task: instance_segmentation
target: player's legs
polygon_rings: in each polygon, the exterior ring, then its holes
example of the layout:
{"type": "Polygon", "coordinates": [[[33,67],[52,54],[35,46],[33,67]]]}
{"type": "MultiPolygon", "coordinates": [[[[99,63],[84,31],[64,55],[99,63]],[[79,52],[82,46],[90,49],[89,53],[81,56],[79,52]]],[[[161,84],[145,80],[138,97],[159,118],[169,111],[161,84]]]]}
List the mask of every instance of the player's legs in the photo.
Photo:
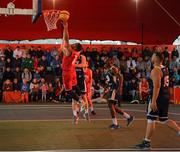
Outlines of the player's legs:
{"type": "Polygon", "coordinates": [[[87,91],[87,98],[90,110],[92,115],[96,115],[96,112],[95,114],[93,103],[91,97],[91,92],[89,91],[87,91]]]}

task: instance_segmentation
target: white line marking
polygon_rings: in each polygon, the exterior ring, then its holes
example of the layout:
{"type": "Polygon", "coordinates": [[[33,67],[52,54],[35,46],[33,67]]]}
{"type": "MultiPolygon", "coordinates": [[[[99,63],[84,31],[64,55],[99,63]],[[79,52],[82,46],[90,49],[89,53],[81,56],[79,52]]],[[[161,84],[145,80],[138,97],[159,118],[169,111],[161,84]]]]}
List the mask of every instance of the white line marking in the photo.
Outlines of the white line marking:
{"type": "MultiPolygon", "coordinates": [[[[0,124],[2,122],[51,122],[55,121],[60,122],[70,122],[73,120],[71,119],[40,119],[32,120],[34,119],[25,120],[21,120],[23,119],[19,120],[18,119],[16,120],[0,120],[0,124]]],[[[113,119],[91,119],[92,123],[94,121],[110,121],[113,119]]],[[[133,121],[147,121],[147,119],[144,119],[138,118],[133,121]]],[[[85,119],[81,119],[78,121],[85,121],[86,123],[86,120],[85,119]]],[[[126,119],[118,119],[118,121],[123,121],[126,119]]],[[[178,123],[180,123],[180,121],[175,121],[178,123]]]]}

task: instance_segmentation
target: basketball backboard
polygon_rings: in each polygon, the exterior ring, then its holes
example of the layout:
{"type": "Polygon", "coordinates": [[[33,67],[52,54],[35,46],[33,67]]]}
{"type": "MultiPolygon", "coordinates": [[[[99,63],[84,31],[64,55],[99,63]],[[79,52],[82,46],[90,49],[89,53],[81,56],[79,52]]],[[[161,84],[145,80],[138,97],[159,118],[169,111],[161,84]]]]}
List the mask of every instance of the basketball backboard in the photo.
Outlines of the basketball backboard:
{"type": "Polygon", "coordinates": [[[42,11],[42,0],[32,0],[32,8],[28,9],[22,8],[16,8],[14,0],[13,2],[9,2],[7,5],[7,8],[0,8],[0,15],[3,14],[6,16],[15,15],[31,15],[32,17],[32,22],[35,23],[40,15],[41,15],[42,11]]]}
{"type": "Polygon", "coordinates": [[[42,13],[42,0],[32,0],[33,2],[33,10],[37,13],[34,15],[32,15],[32,21],[34,24],[42,13]]]}

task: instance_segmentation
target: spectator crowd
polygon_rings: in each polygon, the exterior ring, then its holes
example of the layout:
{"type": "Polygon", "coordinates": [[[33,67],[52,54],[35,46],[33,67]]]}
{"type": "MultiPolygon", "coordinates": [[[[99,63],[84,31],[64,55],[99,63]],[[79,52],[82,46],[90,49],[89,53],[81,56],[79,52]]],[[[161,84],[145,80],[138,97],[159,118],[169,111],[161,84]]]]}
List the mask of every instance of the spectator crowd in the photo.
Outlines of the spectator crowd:
{"type": "MultiPolygon", "coordinates": [[[[4,48],[0,48],[0,97],[2,102],[3,92],[11,91],[16,92],[21,92],[22,102],[27,104],[29,101],[33,101],[37,102],[40,101],[44,102],[49,101],[65,101],[70,100],[66,94],[63,88],[61,76],[62,74],[61,63],[62,65],[62,53],[55,47],[49,49],[45,49],[40,46],[36,47],[32,46],[28,48],[25,46],[17,46],[15,49],[8,45],[4,48]]],[[[106,71],[105,66],[107,59],[112,59],[115,66],[119,67],[122,74],[124,78],[123,87],[123,101],[131,101],[136,99],[144,101],[146,100],[149,88],[148,82],[150,77],[150,73],[152,68],[151,59],[152,53],[155,51],[159,51],[163,53],[164,57],[164,61],[163,65],[169,67],[170,77],[170,87],[172,87],[180,85],[180,64],[178,60],[179,54],[175,48],[170,54],[168,47],[163,48],[163,47],[154,46],[153,48],[145,47],[142,52],[135,48],[131,49],[127,48],[113,47],[109,48],[108,50],[102,47],[102,49],[98,51],[96,47],[91,49],[89,47],[85,48],[82,53],[86,56],[89,66],[93,72],[93,85],[94,91],[93,98],[101,96],[105,87],[105,77],[106,71]]]]}

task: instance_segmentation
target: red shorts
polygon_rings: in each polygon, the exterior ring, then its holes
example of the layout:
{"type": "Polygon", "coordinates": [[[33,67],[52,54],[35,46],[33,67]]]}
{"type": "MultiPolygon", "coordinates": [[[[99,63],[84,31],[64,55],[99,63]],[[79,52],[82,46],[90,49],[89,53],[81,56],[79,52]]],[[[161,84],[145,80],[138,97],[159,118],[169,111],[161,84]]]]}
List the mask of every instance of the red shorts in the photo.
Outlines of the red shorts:
{"type": "Polygon", "coordinates": [[[76,73],[69,71],[63,71],[62,75],[63,83],[63,84],[65,88],[65,90],[70,91],[68,90],[72,90],[72,87],[76,85],[77,85],[76,73]]]}

